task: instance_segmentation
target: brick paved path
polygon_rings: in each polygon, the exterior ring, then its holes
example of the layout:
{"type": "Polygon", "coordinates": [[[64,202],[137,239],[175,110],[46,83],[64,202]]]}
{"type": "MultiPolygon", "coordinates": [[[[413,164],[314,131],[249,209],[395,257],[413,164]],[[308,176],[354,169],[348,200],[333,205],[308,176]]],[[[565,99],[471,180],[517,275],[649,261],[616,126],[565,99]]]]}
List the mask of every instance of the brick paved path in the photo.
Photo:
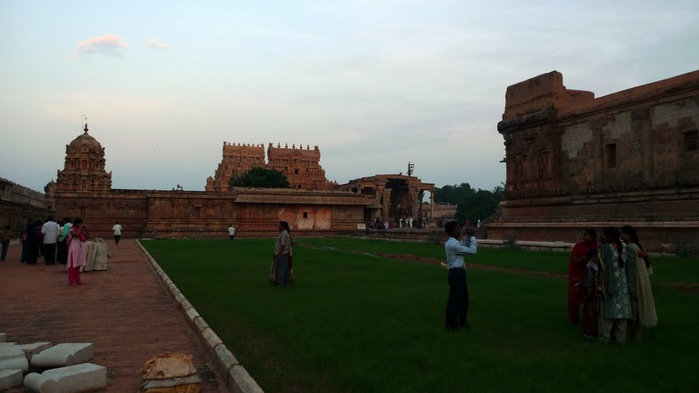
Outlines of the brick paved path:
{"type": "MultiPolygon", "coordinates": [[[[187,321],[157,277],[135,239],[123,239],[117,248],[112,240],[107,241],[111,255],[107,271],[85,272],[80,275],[85,285],[69,287],[64,265],[45,266],[41,257],[36,265],[20,264],[20,245],[11,245],[6,261],[0,263],[0,332],[6,333],[8,342],[25,343],[49,341],[55,344],[67,342],[90,342],[94,344],[95,356],[92,362],[107,368],[108,392],[137,392],[141,381],[140,369],[147,360],[164,352],[180,352],[192,354],[194,364],[202,379],[201,392],[225,392],[225,382],[214,374],[212,361],[187,321]]],[[[13,388],[8,392],[26,392],[25,388],[13,388]]]]}

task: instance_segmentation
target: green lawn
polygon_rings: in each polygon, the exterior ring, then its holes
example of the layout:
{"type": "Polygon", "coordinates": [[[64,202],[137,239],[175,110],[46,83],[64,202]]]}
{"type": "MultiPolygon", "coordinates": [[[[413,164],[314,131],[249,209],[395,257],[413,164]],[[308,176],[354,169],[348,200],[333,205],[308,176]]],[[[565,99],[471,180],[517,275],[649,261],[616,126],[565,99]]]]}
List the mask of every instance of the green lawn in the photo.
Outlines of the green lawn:
{"type": "MultiPolygon", "coordinates": [[[[450,334],[443,327],[444,309],[448,288],[445,269],[438,266],[376,257],[375,254],[411,254],[424,257],[444,258],[442,245],[367,240],[326,238],[320,239],[296,239],[299,244],[294,250],[296,286],[277,289],[266,284],[274,239],[141,241],[146,248],[266,392],[480,392],[647,391],[690,392],[699,390],[696,355],[699,346],[695,332],[699,321],[699,292],[680,291],[656,282],[664,279],[699,283],[699,261],[654,259],[654,287],[660,326],[647,330],[642,341],[623,346],[607,346],[586,341],[578,328],[566,322],[566,280],[527,277],[510,273],[471,269],[468,274],[471,303],[469,318],[472,329],[450,334]]],[[[567,254],[481,248],[473,260],[479,263],[566,273],[567,254]]]]}

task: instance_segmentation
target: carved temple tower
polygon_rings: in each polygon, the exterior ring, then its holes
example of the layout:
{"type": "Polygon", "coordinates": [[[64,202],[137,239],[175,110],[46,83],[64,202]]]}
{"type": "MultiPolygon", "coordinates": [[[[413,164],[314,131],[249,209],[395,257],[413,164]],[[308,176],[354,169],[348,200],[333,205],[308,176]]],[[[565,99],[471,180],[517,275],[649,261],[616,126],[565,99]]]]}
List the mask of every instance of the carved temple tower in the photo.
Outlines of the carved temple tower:
{"type": "Polygon", "coordinates": [[[294,145],[290,148],[286,144],[283,148],[279,143],[276,148],[270,143],[267,150],[268,163],[265,163],[265,153],[263,145],[256,145],[232,144],[224,142],[222,160],[219,164],[214,177],[207,178],[206,191],[224,192],[228,190],[228,181],[233,177],[243,176],[253,168],[258,167],[275,170],[285,175],[290,184],[290,188],[306,190],[331,190],[335,184],[328,181],[320,164],[320,152],[317,145],[312,150],[307,145],[305,149],[300,144],[298,148],[294,145]]]}
{"type": "Polygon", "coordinates": [[[253,168],[258,167],[266,167],[264,148],[262,144],[258,145],[230,144],[224,141],[223,148],[223,159],[219,164],[214,177],[207,178],[206,191],[214,191],[223,192],[228,191],[228,181],[233,177],[239,177],[243,175],[253,168]]]}
{"type": "Polygon", "coordinates": [[[61,193],[72,192],[82,192],[105,193],[111,191],[112,177],[111,172],[107,173],[105,169],[105,154],[104,149],[101,145],[95,138],[88,134],[88,126],[86,122],[84,129],[84,133],[76,138],[68,145],[66,145],[66,153],[64,169],[57,171],[56,191],[61,193]]]}
{"type": "Polygon", "coordinates": [[[307,144],[305,150],[301,144],[298,148],[292,144],[292,148],[276,146],[276,148],[270,143],[267,150],[267,154],[269,162],[268,168],[277,170],[286,176],[292,188],[311,190],[328,190],[332,189],[333,184],[328,181],[320,164],[320,152],[318,146],[314,146],[312,151],[307,144]]]}

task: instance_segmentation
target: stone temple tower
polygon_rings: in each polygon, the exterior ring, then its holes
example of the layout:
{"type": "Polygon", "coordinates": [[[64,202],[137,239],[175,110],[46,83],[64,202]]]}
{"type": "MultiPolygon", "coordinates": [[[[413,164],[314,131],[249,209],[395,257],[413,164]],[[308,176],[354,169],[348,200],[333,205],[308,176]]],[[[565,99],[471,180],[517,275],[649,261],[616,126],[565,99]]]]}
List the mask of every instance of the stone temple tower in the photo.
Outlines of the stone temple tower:
{"type": "Polygon", "coordinates": [[[57,170],[56,191],[60,193],[71,192],[109,192],[111,189],[112,174],[105,171],[105,157],[104,149],[101,145],[95,138],[88,134],[88,127],[86,122],[83,134],[74,139],[69,145],[66,145],[66,156],[64,170],[57,170]]]}

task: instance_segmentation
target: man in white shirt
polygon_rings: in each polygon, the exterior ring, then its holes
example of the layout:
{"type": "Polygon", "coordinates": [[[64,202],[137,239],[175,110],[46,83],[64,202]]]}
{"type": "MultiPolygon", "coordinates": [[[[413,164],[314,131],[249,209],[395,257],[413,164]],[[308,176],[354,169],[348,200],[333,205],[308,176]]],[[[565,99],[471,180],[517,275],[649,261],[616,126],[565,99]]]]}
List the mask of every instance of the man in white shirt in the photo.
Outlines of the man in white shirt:
{"type": "Polygon", "coordinates": [[[476,254],[477,250],[477,243],[474,232],[468,227],[466,235],[462,239],[461,226],[455,221],[450,221],[445,226],[445,231],[449,237],[445,244],[447,264],[449,271],[448,276],[448,280],[450,288],[446,309],[445,326],[448,331],[456,331],[460,328],[470,328],[467,320],[469,301],[469,297],[466,278],[466,266],[464,258],[464,254],[476,254]]]}
{"type": "Polygon", "coordinates": [[[116,246],[118,246],[121,237],[122,227],[117,220],[116,222],[112,229],[113,231],[115,243],[116,246]]]}
{"type": "Polygon", "coordinates": [[[232,223],[228,229],[229,240],[234,240],[235,234],[236,234],[236,230],[233,225],[232,223]]]}
{"type": "Polygon", "coordinates": [[[59,228],[58,223],[54,221],[53,216],[48,216],[47,221],[43,225],[41,231],[43,235],[43,253],[45,264],[50,265],[54,265],[56,261],[56,244],[58,237],[59,232],[59,228]]]}

